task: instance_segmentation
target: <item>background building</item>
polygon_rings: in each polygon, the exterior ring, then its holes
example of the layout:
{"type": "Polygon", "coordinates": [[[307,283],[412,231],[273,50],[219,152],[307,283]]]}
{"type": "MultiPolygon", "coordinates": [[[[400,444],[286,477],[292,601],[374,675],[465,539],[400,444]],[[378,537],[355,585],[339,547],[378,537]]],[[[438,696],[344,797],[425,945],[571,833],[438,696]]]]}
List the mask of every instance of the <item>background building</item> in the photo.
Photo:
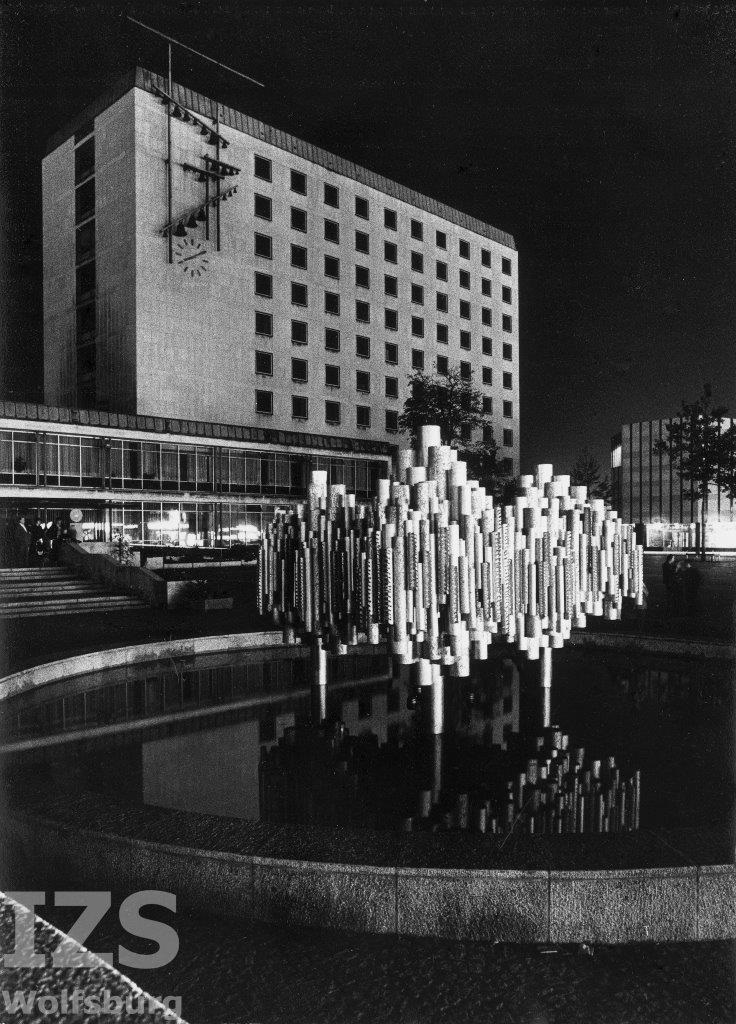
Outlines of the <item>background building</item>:
{"type": "Polygon", "coordinates": [[[394,440],[411,368],[435,372],[458,366],[486,396],[501,454],[518,471],[519,422],[517,257],[512,236],[175,84],[169,97],[166,80],[139,67],[52,139],[43,166],[45,401],[50,405],[86,408],[378,440],[394,440]]]}
{"type": "MultiPolygon", "coordinates": [[[[612,505],[626,521],[642,524],[646,545],[656,548],[672,547],[677,548],[697,547],[699,538],[700,502],[685,495],[688,486],[681,481],[675,464],[669,456],[657,451],[658,441],[667,439],[667,419],[624,424],[620,433],[612,438],[611,457],[612,505]]],[[[712,487],[709,498],[706,546],[713,548],[736,548],[736,507],[720,488],[712,487]]]]}

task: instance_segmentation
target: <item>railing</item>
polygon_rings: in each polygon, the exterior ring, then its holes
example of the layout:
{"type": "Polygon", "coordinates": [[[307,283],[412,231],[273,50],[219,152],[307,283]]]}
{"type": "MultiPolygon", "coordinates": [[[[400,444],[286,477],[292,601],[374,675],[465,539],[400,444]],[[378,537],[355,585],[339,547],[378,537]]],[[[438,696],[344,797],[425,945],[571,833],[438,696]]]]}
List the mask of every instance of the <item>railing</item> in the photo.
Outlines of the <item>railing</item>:
{"type": "Polygon", "coordinates": [[[132,593],[148,604],[154,607],[165,607],[167,603],[167,589],[166,582],[150,570],[134,565],[121,563],[107,553],[91,552],[81,545],[74,542],[67,542],[60,547],[60,561],[81,575],[104,582],[112,588],[132,593]]]}

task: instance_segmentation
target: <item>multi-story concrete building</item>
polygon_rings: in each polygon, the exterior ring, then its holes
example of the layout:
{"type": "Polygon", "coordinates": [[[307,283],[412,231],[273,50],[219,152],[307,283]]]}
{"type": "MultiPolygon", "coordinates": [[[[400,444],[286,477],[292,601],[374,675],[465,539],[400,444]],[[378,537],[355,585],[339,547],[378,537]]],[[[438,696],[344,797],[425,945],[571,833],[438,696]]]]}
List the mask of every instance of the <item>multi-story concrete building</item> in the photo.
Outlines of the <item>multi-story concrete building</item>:
{"type": "MultiPolygon", "coordinates": [[[[620,433],[612,438],[611,451],[612,505],[626,521],[642,524],[644,543],[653,548],[694,548],[700,545],[700,502],[687,494],[688,485],[680,479],[675,460],[658,449],[658,443],[668,437],[667,425],[671,420],[664,419],[623,424],[620,433]]],[[[706,544],[709,548],[736,548],[736,507],[721,488],[714,486],[709,493],[706,544]]],[[[727,420],[723,426],[729,426],[733,421],[727,420]]]]}
{"type": "Polygon", "coordinates": [[[45,520],[74,511],[80,540],[107,540],[124,533],[134,544],[224,546],[253,538],[275,504],[304,499],[309,468],[328,468],[331,479],[367,496],[376,477],[388,473],[411,370],[445,373],[455,367],[481,391],[502,456],[518,472],[519,426],[517,253],[510,235],[138,67],[51,139],[43,165],[44,356],[45,406],[7,404],[0,408],[0,509],[25,508],[45,520]]]}
{"type": "Polygon", "coordinates": [[[50,404],[396,442],[397,421],[412,368],[432,372],[458,368],[484,393],[502,455],[518,470],[519,423],[517,254],[512,236],[176,84],[138,68],[51,140],[43,166],[45,401],[50,404]]]}

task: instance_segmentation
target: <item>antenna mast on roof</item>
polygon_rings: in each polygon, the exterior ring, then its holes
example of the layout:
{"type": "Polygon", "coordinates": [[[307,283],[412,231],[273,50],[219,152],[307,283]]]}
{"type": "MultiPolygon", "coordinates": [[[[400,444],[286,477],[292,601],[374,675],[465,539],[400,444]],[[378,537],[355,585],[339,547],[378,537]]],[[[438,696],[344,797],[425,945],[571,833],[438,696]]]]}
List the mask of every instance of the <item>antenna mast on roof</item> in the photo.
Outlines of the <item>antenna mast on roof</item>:
{"type": "MultiPolygon", "coordinates": [[[[177,46],[231,73],[260,87],[265,88],[263,83],[253,78],[154,28],[127,14],[127,20],[143,28],[147,31],[167,41],[168,57],[168,98],[173,99],[172,52],[172,44],[177,46]]],[[[167,224],[169,228],[167,233],[168,245],[168,262],[173,263],[172,222],[172,151],[171,128],[171,109],[169,105],[167,112],[167,204],[168,219],[167,224]]],[[[220,246],[220,211],[218,202],[217,207],[217,245],[218,251],[220,246]]],[[[219,105],[218,103],[216,121],[219,125],[219,105]]],[[[217,190],[219,198],[219,180],[217,190]]],[[[219,142],[218,144],[218,159],[219,157],[219,142]]]]}

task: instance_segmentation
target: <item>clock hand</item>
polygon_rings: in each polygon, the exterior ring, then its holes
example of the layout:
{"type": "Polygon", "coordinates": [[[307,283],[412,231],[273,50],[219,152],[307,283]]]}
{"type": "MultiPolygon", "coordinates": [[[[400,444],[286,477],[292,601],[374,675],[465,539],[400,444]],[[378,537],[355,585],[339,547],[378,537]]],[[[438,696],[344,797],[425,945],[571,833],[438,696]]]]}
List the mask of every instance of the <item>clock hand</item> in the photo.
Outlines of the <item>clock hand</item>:
{"type": "Polygon", "coordinates": [[[206,249],[202,252],[198,252],[183,258],[178,261],[181,264],[190,260],[198,257],[206,253],[206,249]]]}

